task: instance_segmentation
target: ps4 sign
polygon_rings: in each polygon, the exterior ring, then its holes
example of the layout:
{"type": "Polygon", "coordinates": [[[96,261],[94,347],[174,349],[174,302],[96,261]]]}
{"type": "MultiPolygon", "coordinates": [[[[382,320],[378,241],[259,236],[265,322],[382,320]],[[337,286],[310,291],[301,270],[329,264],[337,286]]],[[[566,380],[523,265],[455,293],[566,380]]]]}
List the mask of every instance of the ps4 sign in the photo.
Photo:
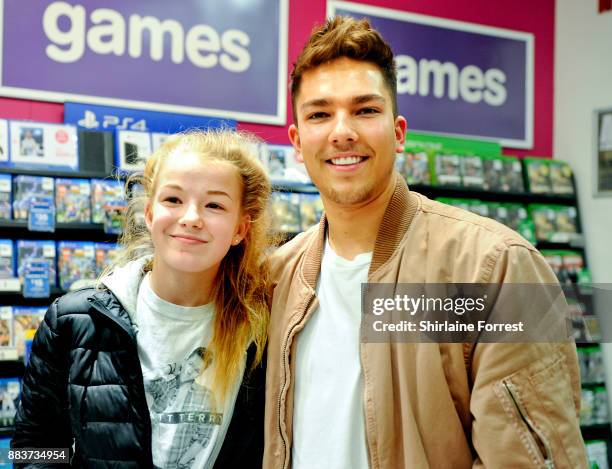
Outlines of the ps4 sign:
{"type": "Polygon", "coordinates": [[[399,112],[406,116],[410,128],[414,130],[496,140],[504,146],[516,148],[531,148],[533,144],[533,76],[534,39],[532,34],[443,19],[348,2],[332,1],[328,3],[328,16],[339,14],[359,18],[366,17],[390,44],[395,54],[398,80],[397,88],[399,112]]]}
{"type": "Polygon", "coordinates": [[[165,0],[40,0],[32,1],[0,0],[0,95],[63,102],[67,101],[133,108],[272,124],[284,124],[286,120],[286,100],[288,0],[183,0],[176,2],[165,0]]]}

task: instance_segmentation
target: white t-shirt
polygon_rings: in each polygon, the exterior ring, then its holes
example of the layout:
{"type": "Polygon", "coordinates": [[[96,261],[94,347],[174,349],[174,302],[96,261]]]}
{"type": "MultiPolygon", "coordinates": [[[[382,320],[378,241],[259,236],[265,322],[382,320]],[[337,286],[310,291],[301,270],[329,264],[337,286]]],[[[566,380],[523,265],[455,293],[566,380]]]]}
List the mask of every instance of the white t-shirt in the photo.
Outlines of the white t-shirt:
{"type": "Polygon", "coordinates": [[[152,450],[154,466],[158,468],[211,468],[219,452],[231,418],[239,385],[239,381],[228,394],[223,407],[217,406],[211,390],[213,364],[205,362],[202,358],[212,336],[214,313],[213,304],[196,307],[185,307],[172,304],[159,297],[152,291],[148,273],[141,283],[138,295],[135,321],[138,327],[137,343],[143,376],[146,397],[152,424],[152,450]]]}
{"type": "Polygon", "coordinates": [[[293,425],[292,469],[357,469],[369,467],[365,432],[365,420],[363,402],[363,381],[360,357],[361,284],[367,282],[367,276],[373,253],[364,253],[349,261],[337,255],[326,241],[321,270],[316,289],[319,305],[297,338],[297,346],[293,425]]]}

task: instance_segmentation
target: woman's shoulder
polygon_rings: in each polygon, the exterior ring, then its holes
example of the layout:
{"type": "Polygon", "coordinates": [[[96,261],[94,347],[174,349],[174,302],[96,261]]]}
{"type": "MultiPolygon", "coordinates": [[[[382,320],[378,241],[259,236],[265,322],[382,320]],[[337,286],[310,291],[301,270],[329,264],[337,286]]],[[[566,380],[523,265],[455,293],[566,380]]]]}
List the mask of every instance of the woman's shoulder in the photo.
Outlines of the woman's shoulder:
{"type": "Polygon", "coordinates": [[[91,300],[96,293],[101,291],[91,286],[89,287],[79,288],[78,290],[74,290],[63,295],[53,302],[52,308],[54,307],[58,316],[73,313],[87,313],[91,307],[91,300]]]}

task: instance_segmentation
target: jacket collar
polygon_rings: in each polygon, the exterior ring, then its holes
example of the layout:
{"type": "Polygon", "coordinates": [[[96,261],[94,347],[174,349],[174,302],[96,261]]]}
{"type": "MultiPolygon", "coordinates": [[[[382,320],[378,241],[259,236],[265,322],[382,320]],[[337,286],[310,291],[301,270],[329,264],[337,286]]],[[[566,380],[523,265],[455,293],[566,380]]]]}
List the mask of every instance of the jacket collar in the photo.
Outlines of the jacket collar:
{"type": "Polygon", "coordinates": [[[139,288],[145,274],[144,270],[146,265],[150,262],[151,256],[144,256],[122,266],[114,268],[111,273],[101,278],[99,282],[108,288],[118,300],[131,318],[132,322],[136,322],[136,308],[139,288]]]}
{"type": "MultiPolygon", "coordinates": [[[[418,199],[411,196],[408,186],[399,173],[395,172],[394,176],[396,181],[394,191],[387,207],[378,231],[371,265],[369,271],[370,275],[380,268],[395,252],[408,229],[418,208],[418,199]]],[[[302,271],[305,282],[314,290],[321,266],[321,262],[328,222],[324,213],[318,226],[317,236],[313,237],[306,249],[302,271]]]]}

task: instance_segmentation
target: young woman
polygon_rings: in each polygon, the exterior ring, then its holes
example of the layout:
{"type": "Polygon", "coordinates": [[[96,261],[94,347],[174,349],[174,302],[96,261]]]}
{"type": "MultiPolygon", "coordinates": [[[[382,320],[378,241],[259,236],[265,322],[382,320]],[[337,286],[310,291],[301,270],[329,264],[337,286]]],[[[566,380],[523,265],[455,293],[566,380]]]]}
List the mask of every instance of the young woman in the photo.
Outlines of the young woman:
{"type": "Polygon", "coordinates": [[[254,142],[249,136],[229,131],[195,131],[173,137],[148,159],[142,178],[144,200],[130,200],[119,259],[99,281],[96,287],[84,288],[61,297],[52,304],[34,340],[29,365],[24,376],[21,403],[17,412],[13,448],[74,448],[73,467],[157,467],[162,468],[261,467],[263,448],[263,361],[268,318],[267,295],[267,269],[261,257],[267,246],[268,219],[266,210],[270,187],[265,171],[253,153],[254,142]],[[144,224],[138,221],[137,208],[144,206],[144,224]]]}

